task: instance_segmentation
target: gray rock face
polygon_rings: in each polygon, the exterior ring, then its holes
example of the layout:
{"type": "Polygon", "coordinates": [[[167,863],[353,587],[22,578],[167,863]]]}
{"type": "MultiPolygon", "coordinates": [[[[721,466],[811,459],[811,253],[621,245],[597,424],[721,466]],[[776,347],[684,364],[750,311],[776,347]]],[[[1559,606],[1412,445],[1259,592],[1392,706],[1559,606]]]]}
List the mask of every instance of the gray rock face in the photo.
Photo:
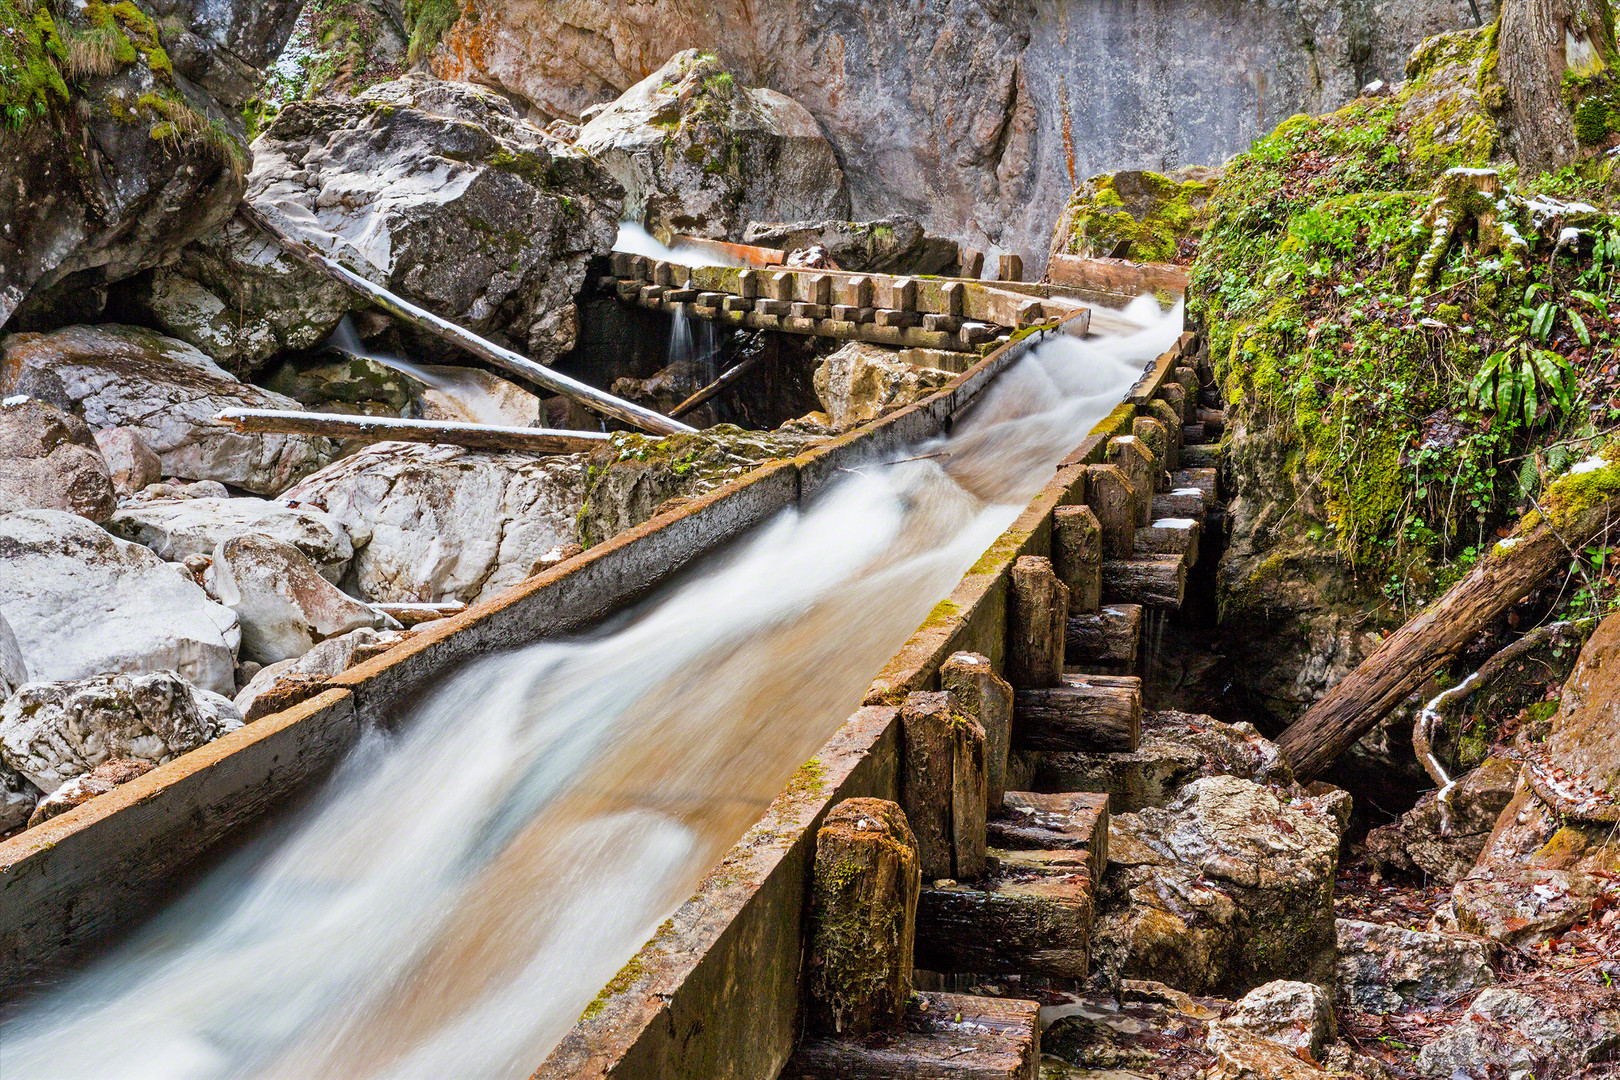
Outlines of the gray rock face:
{"type": "Polygon", "coordinates": [[[0,758],[0,837],[26,825],[34,813],[41,794],[39,790],[0,758]]]}
{"type": "MultiPolygon", "coordinates": [[[[414,74],[373,87],[355,100],[296,101],[285,107],[256,141],[248,197],[277,216],[285,227],[356,272],[476,332],[506,341],[546,364],[573,346],[578,331],[575,303],[591,257],[609,252],[616,236],[622,192],[597,163],[520,120],[507,100],[488,90],[414,74]]],[[[363,306],[312,270],[290,260],[253,230],[236,222],[216,238],[192,248],[174,271],[213,297],[159,275],[144,300],[169,331],[204,347],[235,340],[230,361],[238,371],[253,367],[279,348],[307,347],[326,337],[345,311],[363,306]]]]}
{"type": "Polygon", "coordinates": [[[1470,991],[1493,985],[1496,981],[1482,941],[1453,935],[1409,930],[1400,927],[1340,918],[1335,925],[1339,952],[1337,989],[1341,999],[1357,1010],[1375,1013],[1398,1012],[1409,1008],[1448,1004],[1470,991]]]}
{"type": "Polygon", "coordinates": [[[287,501],[322,508],[348,532],[356,553],[346,582],[355,594],[372,601],[472,600],[490,595],[527,577],[548,549],[575,542],[575,520],[584,501],[584,466],[571,456],[543,459],[521,454],[488,453],[451,447],[389,443],[370,447],[311,476],[283,495],[287,501]]]}
{"type": "Polygon", "coordinates": [[[1531,945],[1552,938],[1590,913],[1595,898],[1605,889],[1606,880],[1580,870],[1539,867],[1497,865],[1469,874],[1455,885],[1451,899],[1458,929],[1512,945],[1531,945]]]}
{"type": "Polygon", "coordinates": [[[1115,816],[1110,824],[1109,867],[1099,892],[1098,921],[1093,936],[1093,971],[1106,975],[1159,980],[1192,993],[1244,991],[1277,978],[1300,978],[1319,983],[1330,982],[1336,958],[1332,894],[1341,824],[1322,799],[1283,799],[1277,791],[1230,775],[1194,779],[1169,806],[1115,816]]]}
{"type": "Polygon", "coordinates": [[[1320,1060],[1324,1047],[1336,1037],[1336,1024],[1332,1000],[1320,985],[1276,979],[1247,993],[1220,1023],[1239,1028],[1297,1051],[1308,1051],[1312,1058],[1320,1060]]]}
{"type": "Polygon", "coordinates": [[[27,666],[15,635],[3,614],[0,614],[0,701],[10,695],[13,691],[28,680],[27,666]]]}
{"type": "MultiPolygon", "coordinates": [[[[243,193],[248,156],[239,108],[258,80],[257,68],[277,53],[301,5],[293,0],[155,0],[126,8],[96,5],[108,25],[94,29],[90,5],[47,6],[24,0],[25,23],[44,17],[59,38],[101,36],[111,54],[81,62],[73,77],[41,93],[39,114],[11,136],[0,169],[0,217],[9,227],[0,241],[0,326],[8,321],[27,297],[38,313],[47,314],[56,302],[45,292],[55,286],[91,290],[166,260],[229,217],[243,193]]],[[[57,61],[40,48],[40,62],[57,68],[57,61]]]]}
{"type": "Polygon", "coordinates": [[[1605,1060],[1620,1043],[1620,1011],[1583,1009],[1578,1003],[1555,1003],[1515,990],[1496,988],[1480,993],[1465,1016],[1441,1036],[1421,1049],[1416,1064],[1419,1075],[1445,1080],[1458,1076],[1503,1075],[1514,1077],[1571,1076],[1588,1063],[1605,1060]]]}
{"type": "Polygon", "coordinates": [[[735,74],[711,56],[691,50],[677,54],[582,127],[576,145],[599,159],[626,190],[625,212],[658,236],[675,233],[737,239],[750,221],[849,217],[849,192],[837,156],[812,115],[801,105],[775,90],[744,88],[735,74]]]}
{"type": "Polygon", "coordinates": [[[52,509],[77,514],[93,521],[105,521],[116,508],[116,495],[107,466],[85,422],[41,401],[28,399],[0,402],[0,513],[24,509],[52,509]]]}
{"type": "Polygon", "coordinates": [[[8,699],[0,713],[0,758],[42,790],[50,791],[110,760],[128,758],[159,765],[240,726],[240,715],[228,699],[192,686],[171,671],[137,675],[117,674],[70,682],[28,684],[8,699]]]}
{"type": "Polygon", "coordinates": [[[11,626],[33,679],[57,681],[83,679],[111,672],[176,671],[198,687],[225,694],[234,690],[235,653],[240,637],[234,612],[212,601],[183,567],[164,562],[146,548],[119,540],[81,517],[56,511],[31,510],[0,515],[0,609],[11,626]]]}
{"type": "Polygon", "coordinates": [[[344,594],[322,576],[297,547],[266,536],[239,534],[222,539],[214,549],[211,569],[214,594],[237,614],[243,634],[239,656],[257,663],[272,664],[301,655],[322,639],[381,624],[385,617],[344,594]]]}
{"type": "Polygon", "coordinates": [[[136,429],[122,427],[99,429],[95,434],[95,441],[105,461],[115,489],[119,495],[129,495],[159,481],[162,475],[162,461],[136,429]]]}
{"type": "Polygon", "coordinates": [[[217,412],[229,407],[297,409],[296,402],[234,379],[191,345],[143,329],[109,324],[97,326],[72,326],[46,334],[16,334],[0,340],[0,394],[29,394],[82,417],[92,428],[128,427],[135,429],[159,457],[165,475],[196,481],[211,480],[259,493],[274,494],[329,461],[336,452],[330,440],[292,435],[239,433],[212,421],[217,412]]]}
{"type": "Polygon", "coordinates": [[[893,350],[852,340],[828,356],[816,370],[813,379],[815,391],[825,410],[830,424],[836,431],[845,431],[878,417],[885,411],[911,403],[944,386],[955,376],[948,372],[911,365],[897,359],[893,350]]]}
{"type": "Polygon", "coordinates": [[[792,251],[823,246],[840,269],[852,271],[916,275],[945,273],[958,262],[960,252],[955,240],[929,235],[919,222],[902,218],[886,218],[867,222],[835,221],[787,223],[752,223],[745,229],[742,243],[792,251]]]}
{"type": "MultiPolygon", "coordinates": [[[[480,78],[522,95],[544,115],[570,117],[621,94],[680,49],[707,49],[748,85],[767,85],[802,103],[824,129],[850,179],[856,216],[904,215],[971,245],[1018,251],[1038,271],[1051,228],[1077,180],[1108,169],[1215,165],[1291,114],[1333,109],[1374,78],[1399,79],[1407,53],[1427,35],[1475,24],[1463,0],[1420,0],[1399,4],[1167,5],[1078,5],[1060,0],[976,0],[947,4],[874,4],[853,0],[794,0],[765,7],[743,0],[692,5],[672,0],[627,4],[604,0],[557,4],[539,0],[475,0],[432,63],[445,78],[480,78]]],[[[1495,4],[1480,5],[1485,21],[1494,17],[1495,4]]]]}
{"type": "Polygon", "coordinates": [[[134,502],[119,510],[105,525],[112,534],[149,548],[166,561],[179,562],[194,554],[212,557],[217,544],[235,534],[254,534],[289,544],[299,550],[330,583],[342,580],[354,552],[346,530],[332,516],[309,506],[290,506],[283,502],[246,498],[190,498],[134,502]]]}

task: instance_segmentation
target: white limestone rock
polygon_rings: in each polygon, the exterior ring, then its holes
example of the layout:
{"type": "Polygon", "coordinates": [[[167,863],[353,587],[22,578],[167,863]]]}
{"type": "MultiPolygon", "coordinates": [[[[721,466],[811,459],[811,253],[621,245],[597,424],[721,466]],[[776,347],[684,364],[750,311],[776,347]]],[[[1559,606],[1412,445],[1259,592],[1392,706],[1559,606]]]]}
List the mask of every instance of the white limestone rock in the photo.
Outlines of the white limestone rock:
{"type": "Polygon", "coordinates": [[[174,673],[161,671],[138,675],[118,674],[66,682],[31,682],[11,696],[0,710],[0,758],[43,791],[50,791],[108,761],[127,758],[158,765],[241,726],[240,714],[228,698],[194,687],[174,673]]]}
{"type": "Polygon", "coordinates": [[[898,360],[893,350],[861,342],[850,342],[824,359],[813,375],[813,386],[833,428],[841,432],[878,417],[886,410],[916,401],[950,382],[956,376],[940,370],[914,366],[898,360]]]}
{"type": "Polygon", "coordinates": [[[1324,1049],[1336,1036],[1336,1024],[1332,1001],[1326,990],[1315,984],[1276,979],[1254,989],[1244,996],[1229,1015],[1216,1023],[1241,1028],[1255,1035],[1298,1051],[1308,1051],[1313,1059],[1320,1060],[1324,1049]]]}
{"type": "Polygon", "coordinates": [[[0,701],[9,696],[16,689],[29,680],[26,662],[11,626],[0,611],[0,701]]]}
{"type": "Polygon", "coordinates": [[[104,459],[84,422],[45,402],[18,395],[0,402],[0,512],[38,508],[67,511],[97,522],[105,521],[116,508],[116,493],[104,459]]]}
{"type": "Polygon", "coordinates": [[[82,679],[113,672],[175,671],[200,688],[222,693],[233,691],[235,654],[240,634],[233,611],[212,601],[182,565],[166,563],[148,549],[118,539],[83,518],[60,511],[32,510],[0,515],[0,604],[33,679],[55,681],[82,679]]]}
{"type": "Polygon", "coordinates": [[[119,495],[131,495],[162,479],[162,462],[136,428],[120,427],[102,428],[94,433],[95,441],[105,460],[115,489],[119,495]]]}
{"type": "Polygon", "coordinates": [[[141,501],[124,506],[105,525],[115,535],[149,548],[166,561],[179,562],[194,554],[212,557],[219,542],[238,534],[267,537],[296,547],[330,583],[340,582],[353,556],[353,547],[344,527],[328,514],[310,506],[289,506],[285,502],[248,498],[203,497],[141,501]]]}
{"type": "Polygon", "coordinates": [[[219,541],[212,558],[212,582],[214,594],[239,617],[242,635],[240,655],[250,662],[272,664],[304,654],[320,640],[366,627],[380,627],[387,617],[341,592],[321,575],[297,547],[266,536],[236,534],[219,541]]]}

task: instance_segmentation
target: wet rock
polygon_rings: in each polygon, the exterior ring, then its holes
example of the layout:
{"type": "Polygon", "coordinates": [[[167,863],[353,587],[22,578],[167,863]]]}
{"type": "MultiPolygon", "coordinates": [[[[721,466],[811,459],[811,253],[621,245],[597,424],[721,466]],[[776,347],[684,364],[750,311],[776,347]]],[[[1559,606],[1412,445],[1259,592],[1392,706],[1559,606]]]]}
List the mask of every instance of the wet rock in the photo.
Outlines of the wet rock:
{"type": "MultiPolygon", "coordinates": [[[[1135,996],[1121,1002],[1106,995],[1084,995],[1077,1001],[1044,1008],[1041,1052],[1048,1062],[1061,1061],[1085,1071],[1058,1070],[1054,1075],[1062,1079],[1159,1075],[1156,1066],[1170,1050],[1185,1062],[1189,1050],[1196,1061],[1206,1032],[1202,1014],[1208,1011],[1188,1001],[1194,1013],[1168,1002],[1135,996]]],[[[1048,1075],[1043,1064],[1042,1077],[1048,1075]]]]}
{"type": "Polygon", "coordinates": [[[1416,1063],[1418,1075],[1444,1080],[1460,1077],[1503,1075],[1516,1078],[1571,1076],[1588,1063],[1606,1060],[1620,1044],[1620,1011],[1583,1009],[1578,1003],[1564,1004],[1510,989],[1492,988],[1478,995],[1466,1015],[1438,1038],[1421,1048],[1416,1063]]]}
{"type": "Polygon", "coordinates": [[[241,726],[240,715],[229,699],[192,686],[172,672],[161,671],[138,675],[120,674],[67,682],[28,684],[11,696],[0,710],[0,758],[43,791],[54,791],[64,783],[110,760],[131,758],[156,766],[241,726]]]}
{"type": "Polygon", "coordinates": [[[1211,1025],[1205,1048],[1216,1057],[1215,1065],[1204,1074],[1206,1080],[1326,1080],[1332,1074],[1298,1057],[1291,1048],[1253,1034],[1241,1028],[1216,1021],[1211,1025]]]}
{"type": "Polygon", "coordinates": [[[212,480],[257,493],[274,494],[331,459],[336,451],[330,440],[293,435],[239,433],[212,420],[222,408],[297,409],[296,402],[234,379],[191,345],[139,328],[109,324],[96,326],[72,326],[46,334],[16,334],[0,340],[0,393],[32,395],[83,418],[94,429],[125,427],[134,429],[159,456],[164,475],[192,481],[212,480]]]}
{"type": "Polygon", "coordinates": [[[133,759],[116,759],[100,763],[88,772],[67,781],[39,801],[26,823],[31,828],[53,818],[150,771],[154,767],[151,762],[133,759]]]}
{"type": "Polygon", "coordinates": [[[363,356],[348,357],[326,352],[313,357],[290,358],[266,368],[255,377],[267,388],[290,397],[311,410],[396,417],[411,416],[426,386],[418,379],[363,356]]]}
{"type": "Polygon", "coordinates": [[[204,497],[143,501],[124,506],[105,525],[112,534],[147,547],[166,560],[179,563],[196,554],[212,557],[219,542],[238,534],[261,536],[291,545],[301,552],[329,582],[340,582],[353,556],[353,547],[344,527],[330,515],[311,506],[290,506],[283,502],[249,498],[204,497]]]}
{"type": "Polygon", "coordinates": [[[406,632],[365,628],[321,641],[302,656],[266,666],[256,672],[234,698],[234,703],[246,720],[254,720],[281,707],[270,692],[286,681],[312,680],[319,684],[328,678],[342,673],[355,664],[376,655],[406,640],[406,632]]]}
{"type": "Polygon", "coordinates": [[[1452,905],[1459,930],[1513,945],[1531,945],[1555,936],[1589,913],[1595,899],[1604,889],[1604,880],[1578,870],[1551,869],[1537,866],[1503,867],[1469,875],[1457,883],[1452,893],[1452,905]]]}
{"type": "Polygon", "coordinates": [[[1244,996],[1229,1014],[1216,1023],[1224,1027],[1238,1028],[1292,1050],[1307,1052],[1313,1059],[1320,1060],[1324,1047],[1336,1037],[1336,1024],[1332,1001],[1327,991],[1316,984],[1277,980],[1256,988],[1244,996]]]}
{"type": "Polygon", "coordinates": [[[1433,792],[1422,797],[1414,807],[1395,822],[1372,830],[1366,839],[1369,859],[1382,869],[1410,873],[1421,872],[1443,883],[1454,884],[1470,871],[1483,850],[1499,816],[1511,798],[1519,777],[1520,763],[1508,759],[1492,757],[1456,782],[1442,805],[1433,792]]]}
{"type": "Polygon", "coordinates": [[[1340,918],[1336,923],[1338,951],[1337,988],[1341,1000],[1356,1010],[1380,1014],[1449,1004],[1471,991],[1494,985],[1495,979],[1484,943],[1476,939],[1447,934],[1409,930],[1395,926],[1340,918]]]}
{"type": "Polygon", "coordinates": [[[115,490],[120,495],[130,495],[162,479],[162,461],[136,429],[125,427],[111,427],[95,431],[94,439],[105,461],[115,490]]]}
{"type": "Polygon", "coordinates": [[[238,615],[242,636],[240,655],[250,661],[268,665],[304,654],[320,640],[366,627],[379,628],[386,618],[368,606],[345,595],[321,575],[297,547],[269,537],[239,534],[222,539],[213,552],[212,577],[214,595],[238,615]]]}
{"type": "Polygon", "coordinates": [[[831,425],[838,431],[844,431],[876,418],[886,411],[914,402],[949,383],[955,376],[948,372],[914,366],[897,360],[893,350],[861,342],[850,342],[828,356],[816,370],[813,381],[816,393],[825,409],[831,425]]]}
{"type": "Polygon", "coordinates": [[[955,241],[928,234],[920,223],[906,218],[886,218],[866,222],[832,221],[785,223],[750,223],[742,236],[742,243],[790,251],[822,246],[840,269],[859,272],[913,275],[941,274],[950,270],[959,261],[959,248],[955,241]]]}
{"type": "MultiPolygon", "coordinates": [[[[418,72],[372,87],[353,100],[294,101],[284,107],[256,141],[248,198],[271,211],[291,231],[357,273],[477,333],[509,343],[544,364],[575,345],[579,325],[575,302],[591,258],[607,254],[616,238],[622,192],[597,162],[522,121],[504,96],[470,84],[441,82],[418,72]]],[[[280,348],[310,347],[326,337],[346,311],[364,307],[359,298],[334,293],[322,274],[268,250],[256,231],[233,224],[214,242],[191,247],[173,272],[195,281],[218,299],[227,325],[242,321],[256,329],[231,362],[238,371],[251,368],[280,348]]],[[[199,326],[190,307],[163,306],[156,292],[147,300],[160,324],[198,345],[229,333],[228,328],[199,326]]],[[[445,350],[443,343],[403,330],[419,356],[445,350]]]]}
{"type": "Polygon", "coordinates": [[[813,116],[799,102],[771,89],[747,88],[713,56],[690,50],[678,53],[581,128],[576,145],[600,160],[626,190],[625,215],[646,225],[655,235],[684,234],[736,239],[750,221],[780,221],[790,217],[848,219],[851,199],[838,159],[813,116]]]}
{"type": "Polygon", "coordinates": [[[584,502],[585,468],[572,456],[541,458],[523,454],[474,451],[445,446],[391,443],[369,447],[305,479],[283,496],[287,501],[323,509],[348,532],[356,552],[345,585],[365,600],[403,602],[453,600],[471,601],[497,592],[527,577],[547,550],[575,541],[575,520],[584,502]]]}
{"type": "Polygon", "coordinates": [[[418,401],[423,419],[479,423],[523,427],[536,425],[541,419],[541,402],[538,396],[509,381],[479,369],[436,365],[424,365],[419,369],[434,380],[421,394],[418,401]]]}
{"type": "Polygon", "coordinates": [[[1115,815],[1110,826],[1108,870],[1099,893],[1099,919],[1093,935],[1093,978],[1109,981],[1121,977],[1156,979],[1192,993],[1243,991],[1281,977],[1327,984],[1332,980],[1336,950],[1332,895],[1341,825],[1325,799],[1297,798],[1234,776],[1210,776],[1191,781],[1168,806],[1115,815]]]}
{"type": "Polygon", "coordinates": [[[1089,791],[1109,793],[1111,810],[1120,813],[1167,805],[1188,782],[1203,776],[1232,775],[1264,784],[1292,785],[1293,774],[1275,745],[1248,723],[1229,725],[1208,716],[1166,710],[1143,714],[1140,748],[1132,753],[1043,753],[1037,767],[1036,785],[1042,791],[1089,791]]]}
{"type": "Polygon", "coordinates": [[[85,422],[41,401],[21,397],[0,403],[0,513],[24,509],[64,510],[101,523],[116,509],[116,495],[107,466],[85,422]]]}
{"type": "Polygon", "coordinates": [[[36,510],[0,515],[0,604],[34,679],[57,681],[81,679],[109,672],[176,671],[200,688],[227,693],[233,688],[234,656],[240,634],[234,612],[212,601],[182,566],[166,563],[148,549],[117,539],[83,518],[61,512],[36,510]]]}

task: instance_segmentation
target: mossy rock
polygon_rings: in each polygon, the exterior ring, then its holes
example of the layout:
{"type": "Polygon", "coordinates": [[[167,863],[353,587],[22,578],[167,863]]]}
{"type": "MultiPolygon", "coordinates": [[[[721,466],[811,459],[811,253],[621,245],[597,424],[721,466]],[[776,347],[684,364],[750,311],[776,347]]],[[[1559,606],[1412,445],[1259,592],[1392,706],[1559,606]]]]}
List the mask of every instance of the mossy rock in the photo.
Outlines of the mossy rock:
{"type": "Polygon", "coordinates": [[[1144,171],[1120,171],[1089,178],[1075,191],[1057,225],[1052,246],[1053,253],[1162,262],[1176,260],[1182,240],[1197,232],[1200,213],[1211,192],[1218,172],[1208,169],[1186,169],[1170,175],[1144,171]]]}

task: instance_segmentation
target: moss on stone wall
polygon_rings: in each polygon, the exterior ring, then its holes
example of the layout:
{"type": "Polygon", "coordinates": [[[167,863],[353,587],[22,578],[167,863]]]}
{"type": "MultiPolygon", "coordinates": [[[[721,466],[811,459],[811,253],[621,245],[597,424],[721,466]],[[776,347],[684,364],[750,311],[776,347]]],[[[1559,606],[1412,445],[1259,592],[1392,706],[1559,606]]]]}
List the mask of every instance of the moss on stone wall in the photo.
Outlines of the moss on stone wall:
{"type": "Polygon", "coordinates": [[[1105,174],[1089,179],[1076,190],[1064,212],[1055,247],[1059,253],[1094,256],[1116,255],[1139,261],[1171,262],[1177,258],[1181,242],[1193,232],[1198,214],[1210,192],[1209,180],[1201,176],[1174,177],[1152,172],[1129,171],[1105,174]]]}
{"type": "Polygon", "coordinates": [[[29,0],[0,0],[0,117],[8,128],[19,128],[47,115],[52,108],[67,103],[69,91],[60,71],[68,56],[58,27],[47,5],[29,0]]]}

